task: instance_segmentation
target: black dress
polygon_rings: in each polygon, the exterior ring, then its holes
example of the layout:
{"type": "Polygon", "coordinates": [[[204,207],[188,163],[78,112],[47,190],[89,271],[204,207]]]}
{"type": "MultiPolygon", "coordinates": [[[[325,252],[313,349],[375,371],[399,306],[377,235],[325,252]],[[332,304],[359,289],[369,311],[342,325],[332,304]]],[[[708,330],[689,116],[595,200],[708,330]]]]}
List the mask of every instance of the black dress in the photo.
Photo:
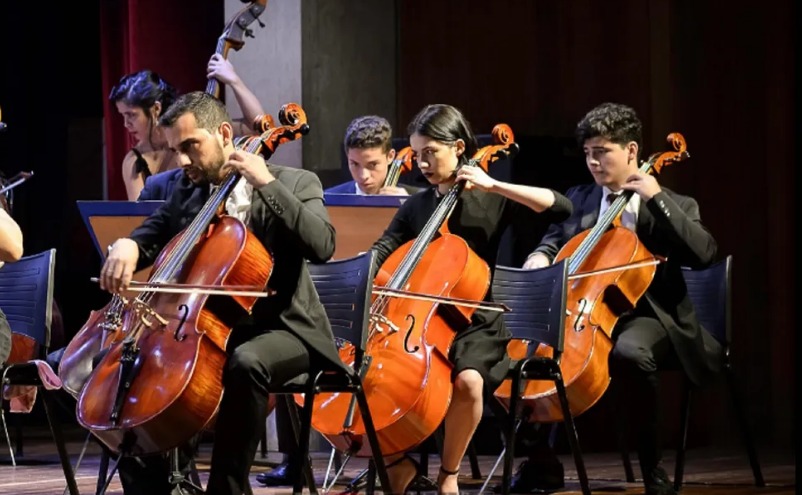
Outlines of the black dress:
{"type": "MultiPolygon", "coordinates": [[[[487,263],[493,274],[502,235],[517,214],[528,207],[497,194],[471,189],[462,193],[448,221],[449,231],[465,240],[470,248],[487,263]]],[[[476,310],[468,327],[459,331],[449,351],[449,359],[453,364],[452,379],[463,370],[474,369],[480,373],[484,381],[484,391],[486,395],[492,394],[506,375],[509,365],[506,347],[510,337],[500,313],[486,310],[476,310]]],[[[441,197],[433,187],[413,195],[405,201],[380,239],[372,245],[379,266],[400,246],[418,236],[438,205],[441,197]]],[[[571,202],[564,196],[554,191],[555,203],[537,217],[545,222],[554,223],[568,218],[572,210],[571,202]]],[[[492,294],[489,290],[484,300],[493,301],[492,294]]]]}

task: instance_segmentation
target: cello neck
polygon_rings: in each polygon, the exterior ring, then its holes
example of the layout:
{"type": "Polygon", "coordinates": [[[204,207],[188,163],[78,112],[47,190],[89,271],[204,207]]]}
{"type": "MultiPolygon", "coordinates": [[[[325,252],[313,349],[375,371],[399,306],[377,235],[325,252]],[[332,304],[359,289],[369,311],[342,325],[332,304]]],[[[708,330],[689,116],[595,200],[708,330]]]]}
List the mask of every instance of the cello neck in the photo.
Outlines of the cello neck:
{"type": "MultiPolygon", "coordinates": [[[[576,274],[582,264],[598,243],[602,236],[626,207],[633,195],[634,191],[625,190],[619,194],[610,206],[600,218],[590,232],[577,248],[575,252],[571,257],[569,262],[568,271],[569,275],[576,274]]],[[[640,165],[639,171],[648,173],[652,170],[653,164],[653,158],[640,165]]]]}
{"type": "MultiPolygon", "coordinates": [[[[430,242],[450,216],[465,185],[465,181],[459,181],[452,186],[443,198],[429,219],[395,272],[386,284],[390,289],[399,290],[403,288],[430,242]]],[[[475,166],[472,160],[467,166],[475,166]]]]}
{"type": "MultiPolygon", "coordinates": [[[[168,257],[160,266],[151,278],[151,282],[163,282],[171,280],[179,271],[200,239],[207,231],[208,227],[216,216],[218,209],[224,202],[242,177],[237,173],[230,173],[223,181],[219,188],[212,194],[190,224],[183,232],[175,248],[171,250],[168,257]]],[[[144,292],[139,295],[138,299],[148,294],[144,292]]]]}

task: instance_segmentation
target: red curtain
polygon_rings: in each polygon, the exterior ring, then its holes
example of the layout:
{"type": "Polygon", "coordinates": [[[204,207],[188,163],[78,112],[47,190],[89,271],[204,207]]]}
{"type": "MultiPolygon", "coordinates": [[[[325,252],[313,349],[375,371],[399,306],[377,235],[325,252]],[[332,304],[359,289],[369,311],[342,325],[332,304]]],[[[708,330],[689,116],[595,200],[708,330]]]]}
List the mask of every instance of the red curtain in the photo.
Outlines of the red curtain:
{"type": "Polygon", "coordinates": [[[105,152],[107,173],[107,197],[111,200],[126,200],[126,195],[121,173],[122,160],[132,145],[115,106],[108,101],[107,97],[113,87],[123,75],[143,69],[152,69],[177,88],[180,93],[197,90],[204,90],[206,85],[205,68],[208,60],[215,50],[216,41],[222,32],[225,23],[223,3],[218,0],[172,0],[168,2],[161,0],[102,0],[100,4],[100,21],[102,89],[104,96],[104,131],[106,148],[105,152]]]}

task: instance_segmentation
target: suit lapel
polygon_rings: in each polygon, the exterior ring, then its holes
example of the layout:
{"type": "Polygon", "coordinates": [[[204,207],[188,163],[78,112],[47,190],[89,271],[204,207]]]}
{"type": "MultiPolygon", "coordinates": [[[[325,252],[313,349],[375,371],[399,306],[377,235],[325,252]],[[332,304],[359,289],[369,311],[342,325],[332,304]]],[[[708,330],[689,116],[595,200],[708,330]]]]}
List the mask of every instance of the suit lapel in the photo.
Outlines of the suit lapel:
{"type": "Polygon", "coordinates": [[[602,192],[602,187],[595,185],[586,198],[583,207],[583,215],[580,221],[581,230],[589,229],[596,225],[599,217],[602,192]]]}

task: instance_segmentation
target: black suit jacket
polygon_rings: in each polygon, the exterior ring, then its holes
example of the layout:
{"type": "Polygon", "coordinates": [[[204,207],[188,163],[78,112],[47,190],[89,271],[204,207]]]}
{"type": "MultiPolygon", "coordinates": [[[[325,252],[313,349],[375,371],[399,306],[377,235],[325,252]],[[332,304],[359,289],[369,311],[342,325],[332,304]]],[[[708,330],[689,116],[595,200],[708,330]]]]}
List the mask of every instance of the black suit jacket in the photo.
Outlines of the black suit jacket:
{"type": "Polygon", "coordinates": [[[139,195],[136,201],[153,200],[166,200],[181,178],[184,176],[183,169],[179,168],[158,173],[154,175],[148,176],[145,180],[144,186],[139,195]]]}
{"type": "MultiPolygon", "coordinates": [[[[335,232],[323,203],[323,193],[321,183],[316,175],[308,171],[269,164],[269,170],[277,180],[253,191],[251,209],[251,230],[273,256],[274,266],[268,285],[277,295],[260,299],[254,307],[252,316],[242,323],[260,330],[285,329],[295,334],[313,350],[312,363],[318,368],[341,368],[350,371],[349,367],[343,366],[336,349],[330,324],[307,269],[306,260],[317,263],[325,262],[333,255],[335,244],[335,232]]],[[[209,185],[195,185],[182,175],[168,200],[129,236],[139,245],[140,255],[138,269],[151,265],[164,246],[193,220],[208,198],[209,185]]]]}
{"type": "MultiPolygon", "coordinates": [[[[705,347],[715,345],[710,335],[700,327],[688,294],[680,267],[701,268],[713,263],[717,250],[717,244],[708,230],[702,225],[698,205],[693,198],[677,194],[663,187],[661,192],[647,202],[641,201],[637,221],[636,232],[640,241],[652,254],[666,257],[667,261],[658,265],[655,276],[647,291],[637,304],[649,304],[667,330],[685,372],[694,383],[700,384],[711,369],[715,369],[718,363],[708,358],[705,347]]],[[[598,219],[603,187],[594,184],[572,187],[566,194],[572,202],[574,208],[572,216],[561,224],[553,225],[549,228],[535,251],[545,253],[552,261],[562,246],[575,235],[594,226],[598,219]]]]}

